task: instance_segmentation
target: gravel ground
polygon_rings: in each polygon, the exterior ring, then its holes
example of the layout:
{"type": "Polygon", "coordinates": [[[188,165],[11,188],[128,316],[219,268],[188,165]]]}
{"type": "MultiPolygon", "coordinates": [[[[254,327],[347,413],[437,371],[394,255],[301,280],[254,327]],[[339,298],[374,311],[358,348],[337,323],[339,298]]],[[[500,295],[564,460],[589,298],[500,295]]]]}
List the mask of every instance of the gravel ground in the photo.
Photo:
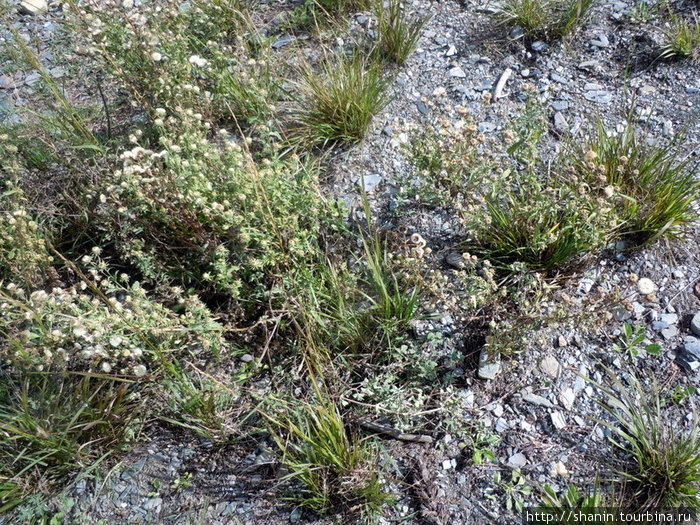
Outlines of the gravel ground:
{"type": "MultiPolygon", "coordinates": [[[[416,333],[440,330],[446,336],[435,354],[446,356],[456,349],[464,358],[447,371],[459,377],[455,387],[462,404],[452,416],[467,423],[479,421],[501,440],[491,447],[497,460],[477,466],[460,450],[458,432],[435,435],[432,445],[385,440],[392,457],[397,501],[382,520],[386,523],[427,524],[517,523],[517,515],[504,512],[504,487],[493,480],[498,470],[509,480],[511,468],[519,468],[530,486],[564,488],[570,483],[588,485],[601,468],[602,452],[612,449],[604,428],[589,417],[601,417],[596,390],[582,378],[603,381],[602,363],[622,373],[626,357],[609,350],[625,321],[644,325],[648,341],[662,345],[660,356],[640,354],[634,363],[640,375],[652,369],[662,384],[700,387],[700,304],[700,254],[697,228],[691,228],[686,238],[627,253],[621,245],[594,261],[579,275],[562,282],[556,298],[568,297],[574,310],[593,304],[610,304],[603,311],[546,324],[530,339],[527,349],[504,361],[495,380],[480,380],[470,325],[442,312],[439,320],[417,323],[416,333]],[[616,306],[604,300],[616,296],[616,306]]],[[[359,184],[364,183],[380,225],[390,229],[405,225],[409,232],[419,232],[433,250],[429,263],[449,272],[445,258],[459,238],[459,227],[444,211],[422,209],[395,214],[403,177],[411,171],[403,152],[408,129],[454,113],[453,106],[465,106],[484,135],[497,134],[524,108],[526,87],[533,85],[550,118],[549,153],[556,157],[562,136],[577,134],[590,115],[598,115],[612,128],[625,125],[627,101],[635,100],[635,114],[656,137],[665,138],[684,130],[688,152],[700,161],[700,70],[690,62],[657,60],[663,29],[657,19],[643,25],[630,19],[633,1],[600,1],[589,20],[570,41],[549,44],[517,38],[519,33],[496,27],[488,14],[497,5],[471,1],[411,2],[412,10],[433,16],[424,29],[418,48],[395,78],[392,103],[374,119],[368,140],[351,150],[332,155],[325,190],[360,210],[359,184]],[[510,76],[500,97],[485,102],[504,73],[510,76]]],[[[222,524],[325,523],[279,499],[279,469],[263,443],[246,442],[223,450],[193,436],[158,427],[142,433],[151,437],[104,468],[102,476],[79,479],[55,502],[66,513],[66,523],[193,523],[222,524]]],[[[39,78],[5,70],[0,77],[0,116],[10,122],[18,118],[11,109],[27,104],[26,93],[39,78]]],[[[52,3],[48,14],[18,18],[20,31],[47,41],[61,38],[59,5],[52,3]]],[[[689,423],[690,407],[685,403],[669,413],[680,427],[689,423]]],[[[64,64],[54,65],[50,46],[43,57],[58,80],[67,73],[64,64]]],[[[365,31],[368,17],[362,12],[350,19],[353,31],[365,31]]],[[[688,12],[697,3],[673,2],[677,12],[688,12]]],[[[0,518],[0,523],[22,523],[21,514],[0,518]]],[[[537,489],[524,502],[535,505],[537,489]]],[[[543,317],[551,305],[541,304],[543,317]]]]}

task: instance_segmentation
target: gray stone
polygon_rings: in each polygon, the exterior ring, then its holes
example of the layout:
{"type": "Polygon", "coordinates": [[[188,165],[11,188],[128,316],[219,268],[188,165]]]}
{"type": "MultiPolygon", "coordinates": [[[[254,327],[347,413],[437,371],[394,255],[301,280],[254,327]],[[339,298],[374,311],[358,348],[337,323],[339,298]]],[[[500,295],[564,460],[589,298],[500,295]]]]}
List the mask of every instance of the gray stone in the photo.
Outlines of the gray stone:
{"type": "Polygon", "coordinates": [[[247,354],[244,354],[240,357],[241,361],[245,363],[249,363],[253,361],[254,359],[254,358],[251,354],[245,353],[247,354]]]}
{"type": "Polygon", "coordinates": [[[416,107],[421,114],[426,115],[430,112],[426,105],[424,104],[422,100],[420,100],[416,102],[416,107]]]}
{"type": "Polygon", "coordinates": [[[393,131],[393,127],[391,125],[387,125],[389,126],[384,127],[382,131],[383,134],[387,136],[391,136],[393,131]]]}
{"type": "Polygon", "coordinates": [[[549,46],[546,42],[538,40],[534,42],[530,46],[533,51],[540,53],[549,50],[549,46]]]}
{"type": "Polygon", "coordinates": [[[452,77],[453,78],[465,78],[466,74],[462,68],[458,66],[455,66],[448,71],[448,76],[452,77]]]}
{"type": "Polygon", "coordinates": [[[271,46],[274,49],[280,49],[292,43],[296,40],[296,37],[288,35],[286,35],[279,38],[272,43],[271,46]]]}
{"type": "Polygon", "coordinates": [[[564,111],[568,109],[569,105],[568,101],[560,100],[556,101],[554,101],[549,105],[556,111],[564,111]]]}
{"type": "Polygon", "coordinates": [[[572,410],[575,401],[576,395],[575,391],[572,389],[567,387],[559,394],[559,399],[563,406],[568,410],[572,410]]]}
{"type": "Polygon", "coordinates": [[[489,133],[495,131],[497,125],[491,122],[482,122],[478,124],[478,130],[483,133],[489,133]]]}
{"type": "Polygon", "coordinates": [[[7,75],[0,75],[0,89],[14,89],[17,85],[16,83],[11,76],[7,75]]]}
{"type": "Polygon", "coordinates": [[[448,58],[449,57],[456,55],[457,51],[456,47],[453,45],[449,45],[448,49],[445,54],[448,58]]]}
{"type": "Polygon", "coordinates": [[[584,97],[587,100],[592,102],[603,103],[605,104],[611,102],[613,97],[612,93],[604,90],[596,90],[592,91],[588,91],[584,93],[584,97]]]}
{"type": "Polygon", "coordinates": [[[493,379],[501,372],[501,366],[500,353],[490,357],[487,348],[482,348],[479,357],[479,363],[478,376],[480,379],[489,380],[493,379]]]}
{"type": "Polygon", "coordinates": [[[552,408],[555,406],[550,401],[543,397],[533,393],[529,393],[523,396],[523,400],[534,405],[541,406],[548,408],[552,408]]]}
{"type": "Polygon", "coordinates": [[[603,48],[605,48],[609,46],[609,41],[606,35],[602,34],[599,34],[596,39],[591,40],[591,44],[596,47],[603,48]]]}
{"type": "Polygon", "coordinates": [[[517,39],[522,38],[525,34],[525,32],[523,28],[519,26],[515,26],[510,29],[509,33],[509,37],[514,40],[517,39]]]}
{"type": "Polygon", "coordinates": [[[600,62],[596,60],[588,60],[590,61],[585,61],[580,63],[578,67],[581,69],[588,70],[594,70],[600,68],[600,62]]]}
{"type": "Polygon", "coordinates": [[[661,332],[662,336],[666,339],[671,339],[677,336],[678,334],[678,329],[677,327],[672,325],[667,328],[663,329],[661,332]]]}
{"type": "Polygon", "coordinates": [[[143,508],[147,510],[155,510],[157,513],[162,505],[162,498],[157,497],[155,498],[150,498],[145,501],[143,505],[143,508]]]}
{"type": "Polygon", "coordinates": [[[569,131],[569,125],[565,117],[560,111],[556,111],[554,115],[554,127],[557,132],[564,134],[569,131]]]}
{"type": "Polygon", "coordinates": [[[700,361],[700,342],[694,343],[690,342],[686,342],[681,348],[681,352],[687,357],[692,360],[700,361]]]}
{"type": "Polygon", "coordinates": [[[668,325],[676,324],[678,320],[678,315],[674,313],[664,313],[659,315],[659,319],[660,321],[665,323],[668,325]]]}
{"type": "Polygon", "coordinates": [[[557,82],[563,84],[567,84],[569,83],[568,79],[554,72],[550,73],[550,79],[555,82],[557,82]]]}
{"type": "Polygon", "coordinates": [[[370,193],[374,191],[383,180],[381,176],[376,174],[372,174],[368,175],[364,175],[362,178],[363,185],[366,192],[370,193]]]}
{"type": "Polygon", "coordinates": [[[676,362],[680,367],[689,372],[694,372],[700,368],[700,361],[691,359],[685,353],[680,353],[676,358],[676,362]]]}
{"type": "Polygon", "coordinates": [[[564,415],[559,411],[555,411],[550,414],[551,420],[554,426],[559,430],[565,428],[567,424],[564,415]]]}
{"type": "Polygon", "coordinates": [[[700,336],[700,312],[697,312],[692,318],[690,324],[690,328],[691,332],[697,336],[700,336]]]}
{"type": "Polygon", "coordinates": [[[542,360],[539,365],[542,372],[551,377],[554,378],[558,377],[560,372],[560,367],[559,363],[556,358],[551,355],[546,355],[542,360]]]}
{"type": "Polygon", "coordinates": [[[44,15],[48,10],[48,5],[46,0],[22,0],[19,9],[20,13],[35,16],[44,15]]]}
{"type": "Polygon", "coordinates": [[[513,468],[520,468],[526,465],[528,461],[524,454],[520,453],[516,453],[509,457],[507,465],[513,468]]]}
{"type": "Polygon", "coordinates": [[[26,76],[24,80],[24,84],[28,86],[31,86],[37,82],[41,79],[41,75],[37,72],[32,72],[26,76]]]}
{"type": "Polygon", "coordinates": [[[466,265],[466,262],[461,253],[457,252],[449,252],[445,257],[445,262],[450,266],[456,269],[464,269],[466,265]]]}

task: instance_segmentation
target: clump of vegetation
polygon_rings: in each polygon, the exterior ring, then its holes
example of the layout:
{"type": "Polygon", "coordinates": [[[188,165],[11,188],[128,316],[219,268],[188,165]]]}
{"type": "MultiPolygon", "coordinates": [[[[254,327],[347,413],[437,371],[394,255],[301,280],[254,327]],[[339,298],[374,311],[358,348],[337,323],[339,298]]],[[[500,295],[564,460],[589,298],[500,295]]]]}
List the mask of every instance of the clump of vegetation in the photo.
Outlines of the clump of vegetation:
{"type": "Polygon", "coordinates": [[[355,436],[351,439],[343,419],[334,403],[323,393],[315,404],[300,404],[296,406],[280,401],[276,411],[270,410],[262,413],[270,424],[270,432],[278,449],[281,460],[290,471],[286,478],[301,483],[305,494],[300,500],[300,504],[322,514],[341,511],[369,518],[378,513],[382,505],[390,501],[390,496],[385,492],[377,465],[377,452],[368,440],[355,436]]]}
{"type": "Polygon", "coordinates": [[[681,422],[672,421],[664,410],[662,396],[658,385],[654,381],[650,392],[646,392],[637,378],[631,373],[628,378],[629,386],[625,384],[608,369],[608,374],[612,380],[613,388],[596,385],[605,395],[605,400],[600,403],[612,417],[614,422],[601,422],[619,438],[613,442],[624,451],[631,453],[634,463],[630,470],[622,472],[629,482],[633,507],[645,510],[677,508],[686,508],[697,512],[700,508],[700,441],[698,434],[697,417],[685,431],[681,422]]]}
{"type": "Polygon", "coordinates": [[[73,21],[77,28],[90,36],[94,52],[112,74],[121,81],[142,109],[164,108],[169,112],[178,112],[183,108],[202,115],[204,119],[215,122],[234,119],[259,121],[271,116],[277,87],[270,72],[269,49],[260,38],[239,2],[225,0],[181,5],[176,2],[145,4],[128,8],[106,4],[72,5],[73,21]]]}
{"type": "Polygon", "coordinates": [[[362,140],[366,134],[373,116],[383,108],[390,101],[387,91],[390,84],[376,65],[357,55],[351,57],[337,56],[324,58],[317,73],[307,65],[301,71],[301,80],[298,85],[300,98],[299,104],[292,113],[289,135],[292,142],[306,148],[321,147],[337,144],[353,144],[362,140]]]}
{"type": "Polygon", "coordinates": [[[63,481],[66,475],[93,464],[127,439],[132,425],[137,424],[134,401],[129,399],[129,382],[98,374],[79,376],[65,374],[19,373],[15,370],[0,369],[0,436],[0,514],[20,504],[28,494],[51,487],[63,481]]]}
{"type": "Polygon", "coordinates": [[[686,19],[673,13],[669,10],[671,17],[671,27],[665,31],[664,40],[662,47],[661,58],[690,58],[696,62],[700,61],[700,21],[694,13],[692,22],[686,19]]]}
{"type": "Polygon", "coordinates": [[[503,268],[518,264],[537,270],[552,271],[563,267],[583,255],[599,249],[609,238],[609,223],[614,212],[604,193],[597,194],[584,179],[564,177],[543,163],[538,148],[541,134],[541,116],[531,111],[516,122],[505,138],[510,143],[506,151],[498,152],[499,144],[484,144],[484,138],[473,124],[462,123],[454,128],[445,122],[434,131],[417,136],[413,150],[415,165],[435,186],[421,192],[436,202],[443,202],[456,210],[462,223],[469,230],[469,240],[464,243],[464,247],[503,268]]]}
{"type": "Polygon", "coordinates": [[[401,0],[390,0],[386,9],[381,1],[375,2],[375,15],[377,19],[377,36],[374,51],[380,59],[391,61],[402,66],[416,47],[422,30],[430,17],[416,18],[412,19],[401,6],[401,0]]]}
{"type": "Polygon", "coordinates": [[[496,16],[504,24],[508,26],[520,26],[528,36],[543,38],[561,38],[569,35],[584,22],[586,16],[594,4],[594,0],[508,0],[496,16]]]}
{"type": "Polygon", "coordinates": [[[608,133],[602,122],[598,121],[595,128],[586,141],[574,146],[569,162],[571,172],[593,187],[617,197],[619,212],[619,233],[640,242],[649,242],[665,235],[677,235],[682,226],[695,220],[697,216],[692,204],[700,193],[700,183],[697,179],[698,167],[689,160],[683,158],[681,147],[681,135],[665,145],[650,145],[646,138],[637,133],[630,122],[621,134],[608,133]]]}
{"type": "Polygon", "coordinates": [[[95,211],[106,228],[99,234],[152,282],[176,284],[202,292],[225,293],[232,299],[252,302],[263,299],[272,275],[290,261],[299,263],[310,254],[319,230],[323,206],[316,189],[316,172],[313,166],[297,157],[282,158],[271,151],[265,163],[259,165],[251,160],[247,149],[225,132],[220,136],[222,143],[207,135],[206,129],[189,113],[171,116],[167,125],[171,127],[161,141],[159,150],[136,147],[122,154],[122,168],[113,174],[99,193],[100,204],[95,211]]]}

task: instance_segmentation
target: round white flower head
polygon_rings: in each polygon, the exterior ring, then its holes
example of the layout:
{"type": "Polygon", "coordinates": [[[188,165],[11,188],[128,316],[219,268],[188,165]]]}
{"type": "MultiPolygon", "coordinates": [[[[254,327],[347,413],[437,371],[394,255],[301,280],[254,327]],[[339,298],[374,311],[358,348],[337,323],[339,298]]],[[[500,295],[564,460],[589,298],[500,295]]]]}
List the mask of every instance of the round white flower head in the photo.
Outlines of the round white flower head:
{"type": "Polygon", "coordinates": [[[204,67],[207,63],[207,61],[198,55],[193,55],[189,57],[189,63],[196,66],[200,67],[204,67]]]}
{"type": "Polygon", "coordinates": [[[151,58],[156,62],[158,62],[163,59],[161,54],[157,52],[153,52],[151,55],[151,58]]]}

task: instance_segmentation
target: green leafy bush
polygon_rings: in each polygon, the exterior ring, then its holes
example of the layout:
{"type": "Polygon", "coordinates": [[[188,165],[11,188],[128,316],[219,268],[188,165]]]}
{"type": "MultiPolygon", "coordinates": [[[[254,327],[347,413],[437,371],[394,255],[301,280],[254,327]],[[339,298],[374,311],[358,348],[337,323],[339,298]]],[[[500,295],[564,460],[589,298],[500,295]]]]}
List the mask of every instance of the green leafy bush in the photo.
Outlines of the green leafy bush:
{"type": "Polygon", "coordinates": [[[15,370],[36,371],[73,371],[141,377],[155,373],[161,366],[162,360],[177,350],[178,355],[194,355],[220,353],[224,348],[221,327],[211,318],[207,309],[194,297],[177,294],[172,299],[183,312],[179,314],[152,300],[138,282],[128,283],[128,277],[123,273],[121,283],[115,277],[104,275],[97,269],[93,269],[78,286],[56,287],[49,291],[27,289],[10,282],[0,289],[0,334],[4,335],[0,348],[0,356],[4,363],[10,363],[15,370]]]}
{"type": "Polygon", "coordinates": [[[195,123],[187,127],[188,114],[167,117],[170,132],[161,139],[161,149],[157,151],[136,147],[122,155],[123,167],[111,176],[99,196],[101,203],[96,212],[105,228],[101,233],[127,261],[136,266],[143,275],[154,282],[172,283],[208,293],[224,293],[231,298],[252,304],[264,299],[273,276],[289,263],[300,264],[312,255],[325,208],[316,187],[316,171],[313,165],[294,156],[282,158],[272,145],[266,159],[258,164],[253,161],[246,148],[225,133],[219,139],[207,137],[205,127],[195,123]]]}

